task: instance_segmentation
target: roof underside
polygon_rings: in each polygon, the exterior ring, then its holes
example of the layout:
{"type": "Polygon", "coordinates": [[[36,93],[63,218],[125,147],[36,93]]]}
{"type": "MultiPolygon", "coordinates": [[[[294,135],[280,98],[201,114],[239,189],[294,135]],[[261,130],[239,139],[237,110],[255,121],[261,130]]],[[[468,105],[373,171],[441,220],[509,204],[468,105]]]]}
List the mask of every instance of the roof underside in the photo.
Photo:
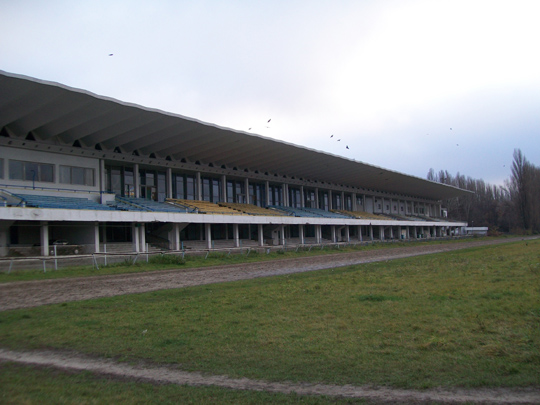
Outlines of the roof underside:
{"type": "Polygon", "coordinates": [[[104,150],[113,150],[118,147],[124,153],[137,152],[140,156],[154,154],[158,157],[213,164],[275,174],[379,191],[439,200],[461,195],[467,191],[311,149],[198,121],[190,118],[119,101],[62,85],[0,71],[0,129],[5,128],[13,134],[24,135],[31,133],[36,140],[71,145],[78,141],[82,147],[93,148],[98,144],[104,150]]]}

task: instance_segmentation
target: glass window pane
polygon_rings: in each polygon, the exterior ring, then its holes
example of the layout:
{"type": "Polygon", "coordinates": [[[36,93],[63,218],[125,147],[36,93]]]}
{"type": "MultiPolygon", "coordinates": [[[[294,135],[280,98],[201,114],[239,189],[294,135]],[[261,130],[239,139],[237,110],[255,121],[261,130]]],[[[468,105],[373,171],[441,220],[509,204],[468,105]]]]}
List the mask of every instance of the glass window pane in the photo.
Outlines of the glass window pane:
{"type": "Polygon", "coordinates": [[[68,166],[60,166],[60,174],[59,172],[60,178],[60,183],[66,184],[70,184],[71,182],[71,175],[70,177],[71,172],[71,168],[68,166]]]}
{"type": "Polygon", "coordinates": [[[74,167],[71,168],[72,179],[71,184],[82,185],[84,185],[84,168],[74,167]]]}
{"type": "Polygon", "coordinates": [[[39,175],[38,163],[28,162],[24,162],[24,178],[25,180],[34,181],[38,181],[40,180],[39,175]]]}
{"type": "Polygon", "coordinates": [[[11,160],[9,162],[9,178],[12,180],[22,180],[24,175],[23,162],[11,160]]]}
{"type": "Polygon", "coordinates": [[[49,164],[41,164],[39,165],[40,173],[40,181],[47,182],[54,182],[54,166],[49,164]]]}
{"type": "Polygon", "coordinates": [[[94,169],[87,169],[89,168],[85,169],[85,185],[88,186],[94,186],[94,169]]]}

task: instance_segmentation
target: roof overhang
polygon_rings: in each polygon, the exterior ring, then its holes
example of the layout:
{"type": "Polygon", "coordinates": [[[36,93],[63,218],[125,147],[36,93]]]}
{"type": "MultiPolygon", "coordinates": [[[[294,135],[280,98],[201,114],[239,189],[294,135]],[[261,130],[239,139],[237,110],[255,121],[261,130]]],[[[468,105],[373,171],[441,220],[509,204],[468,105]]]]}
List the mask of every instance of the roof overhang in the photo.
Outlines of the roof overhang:
{"type": "Polygon", "coordinates": [[[0,71],[0,129],[19,136],[26,136],[30,133],[38,141],[70,145],[77,143],[82,147],[94,149],[97,143],[104,150],[120,149],[124,153],[153,154],[157,157],[221,165],[300,178],[344,186],[436,200],[441,200],[469,193],[468,191],[327,153],[253,134],[222,127],[179,115],[124,102],[60,84],[0,71]]]}

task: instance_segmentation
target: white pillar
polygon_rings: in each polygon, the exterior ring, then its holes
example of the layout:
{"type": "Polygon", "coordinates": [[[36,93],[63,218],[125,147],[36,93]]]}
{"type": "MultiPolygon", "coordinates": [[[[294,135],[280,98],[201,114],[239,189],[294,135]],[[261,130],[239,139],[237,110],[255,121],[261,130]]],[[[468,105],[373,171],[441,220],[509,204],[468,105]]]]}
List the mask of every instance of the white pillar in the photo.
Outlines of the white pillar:
{"type": "Polygon", "coordinates": [[[331,225],[331,239],[334,244],[336,241],[336,229],[335,225],[331,225]]]}
{"type": "Polygon", "coordinates": [[[345,225],[345,240],[346,242],[350,242],[350,232],[348,224],[346,227],[345,225]]]}
{"type": "Polygon", "coordinates": [[[145,252],[147,251],[146,247],[145,230],[145,224],[143,223],[141,223],[139,228],[140,236],[139,238],[140,242],[140,252],[145,252]]]}
{"type": "Polygon", "coordinates": [[[322,236],[321,238],[322,233],[321,229],[321,225],[315,225],[315,232],[316,242],[317,244],[321,243],[321,242],[322,236]]]}
{"type": "Polygon", "coordinates": [[[302,224],[299,225],[299,230],[300,244],[305,244],[305,226],[302,224]]]}
{"type": "Polygon", "coordinates": [[[99,228],[99,222],[95,222],[94,227],[94,243],[95,247],[94,251],[97,253],[101,252],[100,251],[100,247],[99,228]]]}
{"type": "Polygon", "coordinates": [[[43,256],[49,256],[49,233],[48,222],[44,221],[40,223],[40,233],[41,255],[43,256]]]}
{"type": "Polygon", "coordinates": [[[105,161],[101,158],[99,162],[100,172],[100,185],[99,183],[100,189],[100,201],[102,205],[104,203],[103,198],[103,193],[107,191],[106,188],[106,178],[105,161]]]}
{"type": "MultiPolygon", "coordinates": [[[[384,240],[384,226],[379,226],[379,238],[381,241],[384,240]]],[[[384,205],[383,206],[384,208],[384,205]]]]}
{"type": "Polygon", "coordinates": [[[132,240],[134,252],[138,252],[137,253],[140,251],[139,236],[140,236],[138,227],[137,223],[133,223],[132,226],[132,240]]]}
{"type": "Polygon", "coordinates": [[[305,208],[305,201],[304,190],[304,186],[301,186],[300,189],[300,194],[301,202],[300,206],[301,208],[305,208]]]}
{"type": "Polygon", "coordinates": [[[281,225],[280,227],[279,236],[280,239],[279,242],[280,245],[285,245],[285,225],[281,225]]]}
{"type": "Polygon", "coordinates": [[[202,199],[202,191],[201,178],[201,174],[200,172],[196,172],[196,192],[197,200],[201,201],[202,199]]]}
{"type": "Polygon", "coordinates": [[[265,194],[266,206],[270,205],[270,188],[269,181],[266,181],[265,184],[265,194]]]}
{"type": "Polygon", "coordinates": [[[225,175],[222,175],[221,180],[221,187],[222,199],[220,199],[224,202],[226,202],[228,201],[227,196],[227,180],[225,175]]]}
{"type": "Polygon", "coordinates": [[[264,246],[264,237],[263,224],[258,224],[258,242],[260,247],[264,246]]]}
{"type": "Polygon", "coordinates": [[[172,168],[167,168],[166,176],[167,186],[167,192],[166,194],[167,198],[172,198],[173,196],[172,177],[172,168]]]}
{"type": "Polygon", "coordinates": [[[133,170],[134,180],[134,194],[135,198],[140,198],[140,181],[139,168],[139,164],[134,164],[133,170]]]}
{"type": "Polygon", "coordinates": [[[233,224],[233,233],[234,243],[234,247],[238,247],[240,246],[239,235],[239,225],[237,224],[233,224]]]}
{"type": "Polygon", "coordinates": [[[210,223],[206,223],[205,226],[205,231],[206,247],[207,249],[211,249],[212,247],[212,240],[211,229],[211,225],[210,223]]]}
{"type": "Polygon", "coordinates": [[[249,192],[249,180],[247,177],[245,180],[245,186],[244,184],[245,190],[245,203],[247,204],[251,204],[251,198],[249,192]]]}
{"type": "Polygon", "coordinates": [[[180,227],[178,223],[175,223],[174,226],[174,230],[175,236],[174,241],[175,243],[174,250],[178,251],[181,247],[180,234],[180,227]]]}
{"type": "Polygon", "coordinates": [[[358,239],[361,243],[363,240],[362,231],[362,227],[360,224],[358,227],[358,239]]]}
{"type": "Polygon", "coordinates": [[[332,190],[328,190],[328,209],[331,210],[333,209],[332,192],[332,190]]]}
{"type": "Polygon", "coordinates": [[[373,231],[373,227],[370,223],[369,227],[370,231],[370,238],[372,242],[374,240],[373,231]]]}

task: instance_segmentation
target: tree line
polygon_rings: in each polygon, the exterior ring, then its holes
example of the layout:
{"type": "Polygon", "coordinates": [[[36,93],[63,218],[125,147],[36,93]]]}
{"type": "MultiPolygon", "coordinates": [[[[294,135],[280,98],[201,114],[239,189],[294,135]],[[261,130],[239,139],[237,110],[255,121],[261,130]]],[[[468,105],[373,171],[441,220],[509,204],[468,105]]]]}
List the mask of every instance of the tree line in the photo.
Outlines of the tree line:
{"type": "Polygon", "coordinates": [[[474,192],[466,195],[445,200],[443,204],[448,210],[449,219],[467,221],[470,226],[487,226],[492,231],[519,233],[540,233],[540,168],[529,162],[520,150],[516,148],[514,152],[510,178],[506,179],[503,186],[490,184],[481,179],[476,179],[463,175],[458,172],[455,176],[444,170],[437,172],[430,168],[427,176],[428,180],[450,185],[474,192]]]}

